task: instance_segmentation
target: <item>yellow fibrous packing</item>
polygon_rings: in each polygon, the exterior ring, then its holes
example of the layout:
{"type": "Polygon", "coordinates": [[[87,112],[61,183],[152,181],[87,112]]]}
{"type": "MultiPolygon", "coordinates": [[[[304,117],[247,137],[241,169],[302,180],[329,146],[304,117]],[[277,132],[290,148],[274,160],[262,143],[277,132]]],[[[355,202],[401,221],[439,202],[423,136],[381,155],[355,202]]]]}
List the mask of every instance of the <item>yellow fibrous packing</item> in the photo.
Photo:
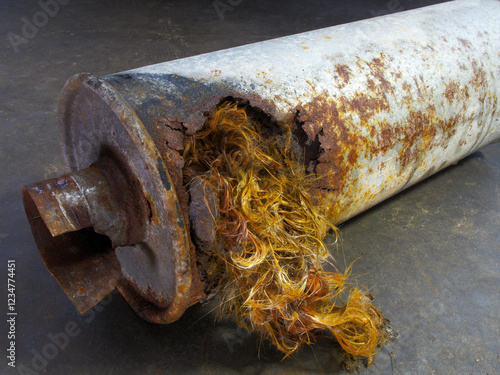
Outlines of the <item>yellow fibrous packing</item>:
{"type": "Polygon", "coordinates": [[[367,295],[349,283],[350,266],[344,273],[325,271],[324,266],[332,260],[323,240],[331,228],[337,234],[337,230],[323,215],[324,208],[313,205],[308,190],[318,176],[307,173],[293,140],[291,125],[286,123],[275,124],[276,129],[263,126],[246,106],[227,100],[209,114],[203,128],[195,134],[185,148],[185,177],[188,182],[195,177],[200,178],[218,198],[217,241],[222,245],[213,249],[214,257],[219,263],[219,290],[222,311],[235,316],[239,325],[261,333],[288,356],[304,344],[310,344],[319,331],[330,330],[346,352],[354,356],[365,356],[371,362],[377,350],[387,339],[386,321],[367,295]]]}

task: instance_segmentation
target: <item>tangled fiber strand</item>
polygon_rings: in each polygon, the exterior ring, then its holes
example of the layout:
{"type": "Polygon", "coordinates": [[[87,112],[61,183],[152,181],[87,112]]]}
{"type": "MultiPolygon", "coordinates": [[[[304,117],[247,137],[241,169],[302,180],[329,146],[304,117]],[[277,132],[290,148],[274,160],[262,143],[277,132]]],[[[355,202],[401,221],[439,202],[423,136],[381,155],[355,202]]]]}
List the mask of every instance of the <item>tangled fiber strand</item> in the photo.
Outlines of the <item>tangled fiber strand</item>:
{"type": "Polygon", "coordinates": [[[221,104],[208,116],[205,125],[186,146],[184,154],[186,182],[198,177],[216,194],[218,202],[217,225],[217,240],[220,245],[211,249],[219,264],[219,290],[222,312],[235,315],[238,325],[262,333],[287,356],[294,352],[303,344],[311,343],[319,331],[328,330],[334,335],[344,350],[351,355],[367,357],[370,364],[379,347],[388,339],[387,322],[365,293],[349,284],[350,266],[344,273],[324,271],[323,266],[331,257],[323,241],[329,230],[338,231],[323,215],[323,208],[313,205],[308,190],[316,177],[307,173],[296,150],[290,125],[283,123],[273,129],[260,123],[248,107],[228,101],[221,104]]]}

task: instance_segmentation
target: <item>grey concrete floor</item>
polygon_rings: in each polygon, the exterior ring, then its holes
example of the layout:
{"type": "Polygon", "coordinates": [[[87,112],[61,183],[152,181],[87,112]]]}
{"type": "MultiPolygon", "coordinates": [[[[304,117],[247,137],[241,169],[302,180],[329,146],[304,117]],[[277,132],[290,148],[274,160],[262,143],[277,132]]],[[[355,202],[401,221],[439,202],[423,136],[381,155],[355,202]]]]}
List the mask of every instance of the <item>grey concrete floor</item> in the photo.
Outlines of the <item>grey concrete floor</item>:
{"type": "MultiPolygon", "coordinates": [[[[231,320],[216,321],[215,303],[190,308],[178,322],[163,326],[150,324],[138,318],[116,292],[86,315],[80,315],[45,268],[34,243],[21,203],[21,186],[59,175],[64,171],[57,138],[56,111],[59,91],[68,77],[82,71],[100,75],[379,15],[432,4],[438,1],[252,1],[248,0],[144,1],[65,1],[45,19],[38,12],[42,11],[37,1],[0,0],[0,157],[2,176],[0,183],[0,238],[2,323],[0,327],[1,347],[0,374],[191,374],[342,373],[337,345],[328,336],[283,362],[280,354],[257,337],[238,330],[231,320]],[[7,367],[7,259],[16,259],[16,356],[17,369],[7,367]],[[74,334],[55,351],[51,339],[70,327],[74,334]],[[35,15],[40,26],[35,30],[23,29],[23,17],[31,21],[35,15]],[[219,15],[214,4],[237,4],[219,15]],[[12,43],[13,33],[26,39],[12,43]],[[50,358],[42,361],[39,352],[50,358]]],[[[341,246],[331,249],[341,267],[360,257],[353,268],[360,282],[369,287],[376,303],[399,331],[400,337],[378,353],[375,366],[360,370],[362,374],[500,374],[500,187],[500,148],[499,144],[490,146],[344,224],[341,246]]]]}

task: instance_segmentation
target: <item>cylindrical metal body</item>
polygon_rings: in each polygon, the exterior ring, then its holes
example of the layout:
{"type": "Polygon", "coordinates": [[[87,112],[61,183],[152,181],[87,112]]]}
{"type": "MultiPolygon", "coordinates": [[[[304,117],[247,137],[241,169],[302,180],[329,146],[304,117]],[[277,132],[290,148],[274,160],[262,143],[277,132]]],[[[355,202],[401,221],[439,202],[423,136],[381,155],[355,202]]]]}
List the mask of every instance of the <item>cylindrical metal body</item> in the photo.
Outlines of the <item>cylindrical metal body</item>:
{"type": "MultiPolygon", "coordinates": [[[[162,323],[176,320],[188,306],[203,298],[202,285],[196,268],[195,253],[188,229],[191,222],[200,218],[189,218],[189,195],[182,183],[183,160],[181,156],[185,137],[195,133],[204,125],[204,112],[212,110],[225,97],[246,100],[278,121],[296,120],[301,136],[298,142],[305,150],[306,170],[319,176],[312,192],[315,199],[329,202],[328,216],[335,223],[342,222],[500,138],[499,96],[500,92],[500,2],[492,0],[462,0],[377,18],[160,64],[99,78],[83,75],[72,77],[62,92],[60,108],[60,125],[63,153],[69,172],[85,169],[105,156],[112,159],[126,180],[133,184],[136,201],[142,202],[144,216],[135,226],[137,243],[112,243],[121,272],[113,280],[135,310],[146,319],[162,323]]],[[[25,187],[25,202],[35,201],[38,211],[50,206],[36,202],[35,196],[47,193],[25,187]]],[[[71,299],[77,282],[73,280],[67,291],[71,299]]],[[[106,230],[93,225],[95,231],[106,235],[106,230]]],[[[137,211],[125,208],[128,216],[137,211]]],[[[91,307],[88,303],[79,310],[91,307]]]]}

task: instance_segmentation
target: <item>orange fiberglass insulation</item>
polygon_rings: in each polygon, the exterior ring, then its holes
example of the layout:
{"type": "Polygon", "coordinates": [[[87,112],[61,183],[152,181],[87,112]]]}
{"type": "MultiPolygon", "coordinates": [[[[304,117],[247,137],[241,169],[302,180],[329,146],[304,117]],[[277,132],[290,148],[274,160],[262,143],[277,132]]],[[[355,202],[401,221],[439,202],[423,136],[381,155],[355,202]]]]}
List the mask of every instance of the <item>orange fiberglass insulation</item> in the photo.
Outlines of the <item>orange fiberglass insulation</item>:
{"type": "Polygon", "coordinates": [[[337,229],[325,216],[325,208],[314,203],[308,191],[312,181],[319,177],[306,171],[303,154],[293,134],[293,121],[271,124],[259,122],[258,113],[248,106],[225,100],[209,115],[204,127],[191,138],[184,151],[185,166],[184,171],[185,184],[196,184],[202,193],[200,197],[207,204],[216,234],[208,244],[198,242],[203,251],[201,257],[208,257],[211,264],[207,272],[208,284],[220,295],[222,312],[234,315],[239,325],[262,334],[287,355],[312,342],[318,332],[328,330],[334,335],[344,350],[351,355],[367,357],[370,364],[378,350],[390,336],[388,322],[372,302],[372,297],[349,282],[350,267],[343,273],[336,270],[324,240],[330,230],[337,234],[337,229]],[[331,265],[336,271],[325,271],[325,265],[331,265]]]}

